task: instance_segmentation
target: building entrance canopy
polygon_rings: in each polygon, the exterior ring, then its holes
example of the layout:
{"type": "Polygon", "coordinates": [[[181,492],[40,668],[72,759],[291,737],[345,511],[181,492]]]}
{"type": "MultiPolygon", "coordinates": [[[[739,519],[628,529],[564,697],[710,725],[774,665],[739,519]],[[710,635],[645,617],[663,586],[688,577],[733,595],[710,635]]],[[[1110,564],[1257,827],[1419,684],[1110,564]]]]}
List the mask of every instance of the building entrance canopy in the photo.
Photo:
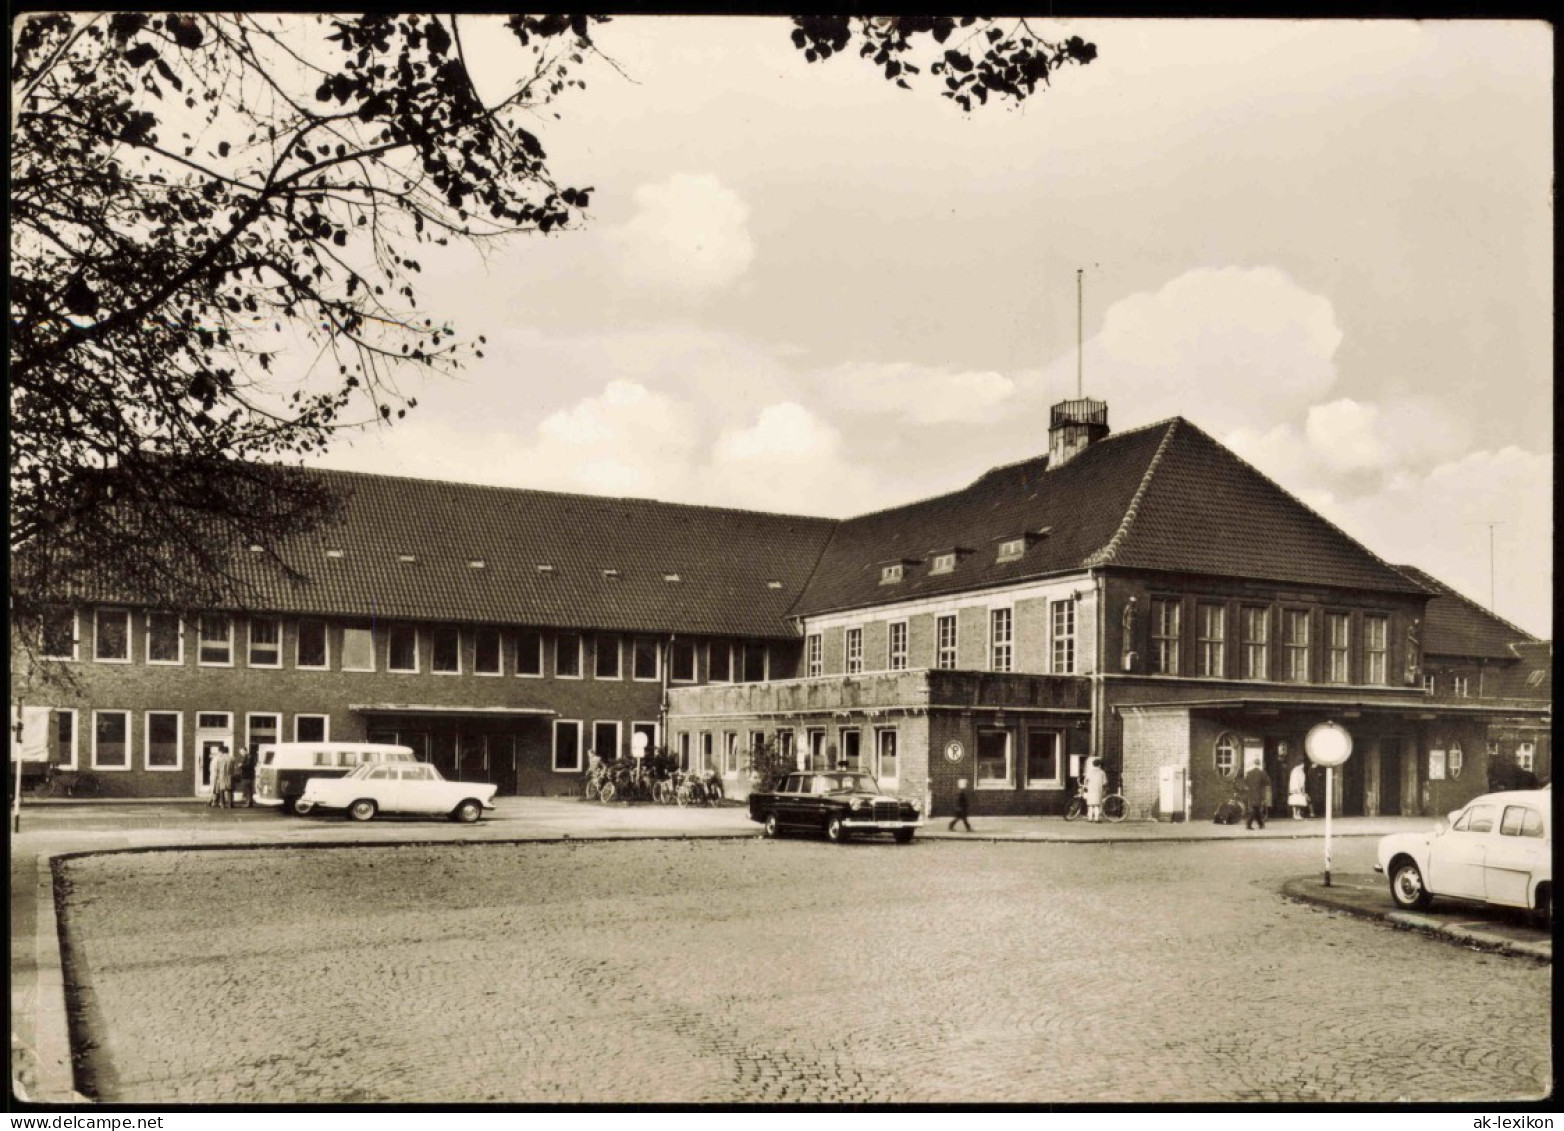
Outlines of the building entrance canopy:
{"type": "Polygon", "coordinates": [[[487,718],[532,717],[536,718],[557,717],[558,711],[548,708],[459,706],[379,703],[375,704],[350,704],[349,709],[355,713],[379,715],[433,715],[451,718],[468,717],[487,718]]]}

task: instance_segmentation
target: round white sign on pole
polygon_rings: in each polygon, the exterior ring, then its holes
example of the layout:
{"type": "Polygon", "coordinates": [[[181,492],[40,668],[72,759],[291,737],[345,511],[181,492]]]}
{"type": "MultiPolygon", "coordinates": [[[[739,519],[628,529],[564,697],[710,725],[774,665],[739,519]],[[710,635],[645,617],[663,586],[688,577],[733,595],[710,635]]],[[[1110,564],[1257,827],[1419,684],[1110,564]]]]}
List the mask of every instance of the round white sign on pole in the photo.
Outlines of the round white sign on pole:
{"type": "Polygon", "coordinates": [[[646,750],[648,743],[647,736],[641,732],[637,732],[633,735],[632,742],[632,757],[638,760],[643,759],[646,755],[646,750]]]}
{"type": "Polygon", "coordinates": [[[1304,739],[1305,750],[1312,763],[1327,767],[1335,767],[1344,764],[1351,755],[1353,747],[1352,737],[1345,729],[1334,723],[1328,721],[1312,727],[1304,739]]]}

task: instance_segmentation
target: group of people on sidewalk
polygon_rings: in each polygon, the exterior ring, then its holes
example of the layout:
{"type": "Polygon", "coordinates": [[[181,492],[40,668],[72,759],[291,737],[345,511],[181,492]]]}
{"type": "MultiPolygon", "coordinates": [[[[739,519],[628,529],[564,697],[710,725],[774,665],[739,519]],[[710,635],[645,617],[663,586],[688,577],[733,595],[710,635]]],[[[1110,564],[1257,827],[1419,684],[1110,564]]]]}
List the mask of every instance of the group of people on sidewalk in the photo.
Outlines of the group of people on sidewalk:
{"type": "Polygon", "coordinates": [[[240,748],[237,754],[229,751],[227,745],[220,745],[215,748],[209,767],[209,775],[211,784],[210,807],[235,808],[235,792],[241,792],[246,807],[254,807],[254,783],[256,748],[253,744],[247,748],[240,748]]]}

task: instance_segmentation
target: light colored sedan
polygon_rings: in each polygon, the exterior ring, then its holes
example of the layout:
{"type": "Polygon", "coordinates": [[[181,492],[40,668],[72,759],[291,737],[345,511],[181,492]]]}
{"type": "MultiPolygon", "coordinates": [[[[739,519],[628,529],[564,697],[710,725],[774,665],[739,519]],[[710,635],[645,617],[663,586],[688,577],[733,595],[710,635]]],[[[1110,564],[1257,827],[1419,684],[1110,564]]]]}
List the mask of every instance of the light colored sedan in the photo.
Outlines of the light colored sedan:
{"type": "Polygon", "coordinates": [[[492,809],[497,786],[493,784],[445,780],[435,767],[426,763],[373,763],[361,765],[342,778],[309,780],[295,810],[303,815],[315,809],[345,811],[350,818],[360,821],[372,820],[379,812],[446,815],[459,823],[477,822],[485,809],[492,809]]]}
{"type": "Polygon", "coordinates": [[[1375,870],[1388,876],[1392,899],[1400,909],[1425,908],[1433,897],[1451,897],[1532,910],[1540,921],[1552,922],[1551,789],[1491,793],[1478,797],[1430,832],[1393,834],[1379,841],[1375,870]]]}

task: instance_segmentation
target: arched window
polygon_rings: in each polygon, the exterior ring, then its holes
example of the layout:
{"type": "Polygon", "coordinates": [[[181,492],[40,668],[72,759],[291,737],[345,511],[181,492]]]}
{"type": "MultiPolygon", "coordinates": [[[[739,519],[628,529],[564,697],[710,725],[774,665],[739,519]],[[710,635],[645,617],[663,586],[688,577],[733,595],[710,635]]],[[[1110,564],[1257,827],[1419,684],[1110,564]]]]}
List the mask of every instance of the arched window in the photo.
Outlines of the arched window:
{"type": "Polygon", "coordinates": [[[1215,744],[1214,751],[1215,766],[1219,774],[1225,778],[1235,778],[1237,771],[1240,743],[1237,737],[1228,732],[1219,737],[1215,744]]]}

